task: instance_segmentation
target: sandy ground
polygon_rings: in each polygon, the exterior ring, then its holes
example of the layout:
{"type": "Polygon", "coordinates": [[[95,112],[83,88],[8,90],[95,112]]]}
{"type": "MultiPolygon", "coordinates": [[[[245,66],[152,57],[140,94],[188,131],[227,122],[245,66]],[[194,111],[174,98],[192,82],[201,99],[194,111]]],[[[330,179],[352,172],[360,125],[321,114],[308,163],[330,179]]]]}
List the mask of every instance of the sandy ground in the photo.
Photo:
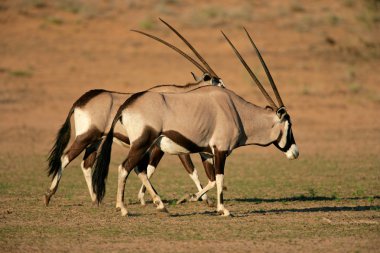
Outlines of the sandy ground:
{"type": "MultiPolygon", "coordinates": [[[[379,5],[378,1],[258,1],[192,1],[172,0],[150,1],[85,1],[1,0],[0,5],[0,145],[1,163],[0,170],[1,250],[6,251],[122,251],[126,249],[138,251],[217,251],[219,246],[228,251],[353,251],[376,252],[379,245],[380,149],[379,143],[380,76],[377,72],[380,66],[379,5]],[[220,29],[227,33],[264,83],[268,84],[263,71],[241,27],[245,26],[252,34],[269,66],[293,121],[293,130],[301,153],[300,160],[284,166],[285,157],[273,148],[246,147],[236,152],[229,160],[231,166],[242,166],[236,174],[228,173],[229,197],[228,205],[236,218],[223,220],[200,203],[173,207],[173,215],[160,217],[152,208],[141,209],[131,192],[131,209],[140,214],[127,221],[129,229],[119,223],[124,221],[113,209],[113,195],[98,209],[91,206],[79,169],[67,170],[67,181],[63,183],[51,207],[45,209],[40,198],[50,182],[45,174],[46,156],[57,132],[73,102],[87,90],[97,88],[130,92],[140,91],[158,84],[185,84],[192,80],[191,71],[198,73],[194,66],[169,49],[130,30],[139,29],[159,36],[186,50],[185,46],[157,18],[162,17],[182,32],[203,55],[229,88],[253,103],[265,106],[265,101],[221,35],[220,29]],[[247,168],[258,166],[255,180],[242,183],[241,178],[253,176],[247,168]],[[294,169],[294,174],[278,169],[283,166],[294,169]],[[271,167],[276,173],[269,173],[265,166],[271,167]],[[58,228],[48,229],[52,224],[59,224],[58,228]],[[276,166],[270,166],[272,160],[276,166]]],[[[176,157],[163,160],[162,176],[157,176],[157,182],[169,204],[192,186],[182,169],[175,170],[180,181],[166,187],[174,167],[179,167],[176,157]]],[[[118,148],[116,157],[120,160],[125,151],[118,148]]],[[[138,181],[133,182],[137,194],[138,181]]]]}

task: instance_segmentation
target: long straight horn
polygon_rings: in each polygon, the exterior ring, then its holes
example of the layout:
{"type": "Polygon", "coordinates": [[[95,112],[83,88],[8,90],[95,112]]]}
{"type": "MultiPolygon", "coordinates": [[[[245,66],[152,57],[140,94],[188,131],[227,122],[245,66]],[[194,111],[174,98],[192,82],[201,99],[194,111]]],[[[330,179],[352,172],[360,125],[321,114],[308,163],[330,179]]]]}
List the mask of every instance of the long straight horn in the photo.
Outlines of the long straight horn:
{"type": "Polygon", "coordinates": [[[284,105],[273,79],[267,66],[259,51],[245,27],[243,27],[249,39],[257,54],[264,69],[268,78],[275,95],[281,109],[284,105]]]}
{"type": "Polygon", "coordinates": [[[203,72],[204,74],[209,72],[204,68],[204,67],[191,57],[184,52],[178,48],[163,40],[155,36],[141,31],[135,30],[131,30],[131,31],[139,33],[151,38],[162,43],[163,44],[174,50],[178,53],[185,57],[185,58],[191,62],[203,72]]]}
{"type": "Polygon", "coordinates": [[[217,75],[207,63],[204,59],[196,50],[179,32],[169,24],[165,21],[163,19],[159,18],[159,20],[165,24],[167,26],[175,33],[176,33],[179,38],[190,48],[197,57],[203,64],[210,74],[214,76],[212,77],[216,77],[219,78],[217,75]]]}
{"type": "Polygon", "coordinates": [[[224,34],[222,30],[221,32],[232,48],[236,55],[244,66],[250,75],[257,85],[260,90],[271,106],[272,106],[276,109],[278,108],[277,106],[271,98],[256,76],[247,64],[238,51],[232,43],[225,34],[224,34]]]}

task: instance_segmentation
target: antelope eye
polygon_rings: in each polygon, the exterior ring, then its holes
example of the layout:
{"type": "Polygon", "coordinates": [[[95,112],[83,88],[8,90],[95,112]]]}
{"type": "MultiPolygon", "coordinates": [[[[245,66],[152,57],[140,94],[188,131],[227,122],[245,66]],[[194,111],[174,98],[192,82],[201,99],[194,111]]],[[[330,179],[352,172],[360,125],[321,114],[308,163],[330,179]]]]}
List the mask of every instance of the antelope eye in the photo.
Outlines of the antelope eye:
{"type": "Polygon", "coordinates": [[[219,85],[220,83],[219,79],[217,78],[213,78],[215,77],[211,78],[212,82],[212,85],[219,85]]]}
{"type": "Polygon", "coordinates": [[[203,78],[203,81],[207,81],[211,80],[211,79],[210,75],[206,74],[205,74],[203,78]]]}

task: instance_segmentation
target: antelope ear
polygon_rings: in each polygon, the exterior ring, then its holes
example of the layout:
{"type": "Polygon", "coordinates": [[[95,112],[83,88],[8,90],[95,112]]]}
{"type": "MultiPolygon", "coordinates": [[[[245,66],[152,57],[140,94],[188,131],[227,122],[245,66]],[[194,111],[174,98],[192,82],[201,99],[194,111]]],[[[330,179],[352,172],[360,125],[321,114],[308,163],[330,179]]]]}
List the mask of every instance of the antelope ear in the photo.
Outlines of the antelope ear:
{"type": "Polygon", "coordinates": [[[196,82],[197,82],[201,79],[197,76],[196,76],[192,71],[191,74],[196,82]]]}
{"type": "Polygon", "coordinates": [[[277,116],[281,119],[287,114],[287,112],[285,108],[286,107],[280,107],[276,112],[277,116]]]}

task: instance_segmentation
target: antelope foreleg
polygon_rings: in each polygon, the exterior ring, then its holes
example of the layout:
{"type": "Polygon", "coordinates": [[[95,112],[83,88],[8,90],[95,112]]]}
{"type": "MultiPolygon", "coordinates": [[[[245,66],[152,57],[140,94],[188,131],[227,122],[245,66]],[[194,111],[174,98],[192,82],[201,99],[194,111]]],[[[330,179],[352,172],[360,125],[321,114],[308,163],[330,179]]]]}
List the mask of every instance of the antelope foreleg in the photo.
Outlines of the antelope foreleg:
{"type": "MultiPolygon", "coordinates": [[[[162,158],[164,154],[155,144],[150,151],[149,160],[149,164],[147,168],[147,175],[148,179],[150,179],[152,175],[153,175],[158,164],[162,158]]],[[[138,198],[140,201],[141,205],[145,205],[146,203],[144,197],[146,189],[146,188],[142,183],[142,185],[138,194],[138,198]]]]}
{"type": "Polygon", "coordinates": [[[121,210],[121,212],[122,216],[126,216],[128,213],[127,209],[124,203],[124,191],[127,178],[130,172],[130,170],[128,171],[122,166],[124,165],[120,165],[118,169],[118,184],[116,202],[116,208],[121,210]]]}
{"type": "MultiPolygon", "coordinates": [[[[196,170],[189,154],[182,154],[184,155],[179,155],[179,157],[185,169],[188,173],[190,177],[193,181],[196,186],[198,191],[201,191],[203,188],[200,182],[197,170],[196,170]]],[[[207,201],[207,194],[203,194],[202,196],[202,200],[205,201],[207,201]]]]}
{"type": "Polygon", "coordinates": [[[151,184],[146,173],[146,167],[149,161],[149,153],[146,153],[135,168],[135,171],[141,181],[145,187],[148,191],[152,198],[153,202],[157,207],[157,209],[162,210],[166,210],[164,205],[156,191],[151,184]]]}
{"type": "Polygon", "coordinates": [[[58,188],[59,183],[61,179],[64,168],[70,163],[68,155],[64,155],[61,160],[62,162],[62,166],[54,177],[51,183],[51,185],[47,191],[44,196],[45,205],[48,206],[51,198],[56,192],[58,188]]]}
{"type": "MultiPolygon", "coordinates": [[[[145,206],[146,204],[144,197],[145,196],[146,188],[144,184],[143,183],[140,189],[138,194],[138,198],[140,201],[141,205],[145,206]]],[[[152,165],[149,164],[147,168],[147,178],[150,179],[152,175],[153,175],[156,168],[152,165]]]]}
{"type": "Polygon", "coordinates": [[[225,161],[227,156],[227,152],[225,151],[218,151],[216,147],[214,147],[215,156],[214,159],[214,163],[216,176],[217,196],[217,211],[220,215],[225,216],[230,216],[230,212],[224,207],[223,190],[224,172],[225,161]]]}

